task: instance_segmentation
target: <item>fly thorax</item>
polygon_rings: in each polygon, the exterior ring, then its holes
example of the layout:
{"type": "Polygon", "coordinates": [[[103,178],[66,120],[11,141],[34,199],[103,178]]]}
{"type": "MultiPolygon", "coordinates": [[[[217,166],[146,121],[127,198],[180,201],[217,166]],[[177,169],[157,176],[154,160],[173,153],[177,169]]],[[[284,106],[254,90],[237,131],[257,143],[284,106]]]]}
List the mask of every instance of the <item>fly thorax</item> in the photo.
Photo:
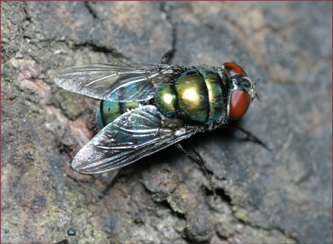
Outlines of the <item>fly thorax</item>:
{"type": "Polygon", "coordinates": [[[176,99],[177,99],[173,84],[167,83],[163,83],[158,89],[155,96],[155,102],[163,114],[169,117],[175,116],[177,103],[176,99]]]}
{"type": "Polygon", "coordinates": [[[198,122],[206,122],[208,118],[209,110],[208,91],[203,77],[198,70],[188,70],[181,75],[177,80],[175,84],[175,88],[177,96],[178,107],[180,112],[185,114],[189,119],[198,122]]]}
{"type": "Polygon", "coordinates": [[[176,80],[175,87],[179,111],[185,114],[190,119],[196,122],[200,122],[208,125],[213,123],[224,115],[224,107],[222,83],[220,78],[215,69],[193,69],[185,72],[176,80]]]}
{"type": "Polygon", "coordinates": [[[227,92],[222,83],[222,81],[219,75],[215,69],[201,69],[199,70],[205,81],[206,87],[207,87],[209,106],[209,112],[207,124],[212,125],[210,124],[215,124],[219,123],[225,119],[226,115],[225,97],[227,92]]]}

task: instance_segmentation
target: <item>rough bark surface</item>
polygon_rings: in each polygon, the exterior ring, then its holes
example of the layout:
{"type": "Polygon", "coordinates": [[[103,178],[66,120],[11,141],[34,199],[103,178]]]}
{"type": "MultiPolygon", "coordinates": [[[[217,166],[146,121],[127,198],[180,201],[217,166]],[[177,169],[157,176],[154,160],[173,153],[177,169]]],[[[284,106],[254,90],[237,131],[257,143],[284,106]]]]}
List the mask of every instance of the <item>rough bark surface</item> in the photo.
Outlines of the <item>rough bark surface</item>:
{"type": "Polygon", "coordinates": [[[179,243],[192,242],[305,243],[332,243],[332,37],[332,2],[45,2],[1,2],[1,235],[3,243],[83,243],[168,242],[179,243]],[[187,141],[200,153],[213,177],[219,199],[214,201],[208,182],[200,168],[175,148],[170,148],[139,161],[117,181],[101,201],[96,201],[115,173],[92,176],[75,173],[69,165],[76,152],[96,134],[94,118],[98,101],[62,90],[54,84],[55,75],[66,67],[78,64],[102,62],[128,62],[157,63],[164,53],[172,48],[176,50],[171,63],[185,65],[205,64],[214,66],[230,61],[240,64],[254,81],[258,81],[256,87],[260,100],[253,103],[248,113],[238,124],[269,144],[270,151],[248,139],[239,131],[223,129],[193,137],[187,141]]]}

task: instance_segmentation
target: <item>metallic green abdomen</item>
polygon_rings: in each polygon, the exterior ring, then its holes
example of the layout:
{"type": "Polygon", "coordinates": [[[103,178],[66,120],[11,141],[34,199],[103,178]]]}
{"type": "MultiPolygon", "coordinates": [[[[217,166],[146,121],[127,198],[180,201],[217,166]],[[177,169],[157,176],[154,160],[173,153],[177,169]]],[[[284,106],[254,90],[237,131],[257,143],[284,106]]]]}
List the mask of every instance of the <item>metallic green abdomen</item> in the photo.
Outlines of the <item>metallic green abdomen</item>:
{"type": "Polygon", "coordinates": [[[117,93],[111,94],[110,99],[111,100],[105,100],[101,101],[101,103],[97,112],[97,121],[99,129],[101,129],[107,125],[108,124],[112,122],[122,114],[131,110],[139,107],[139,102],[135,101],[136,86],[134,83],[133,85],[126,87],[117,93]],[[121,102],[122,100],[126,100],[130,96],[132,101],[125,102],[121,102]]]}
{"type": "Polygon", "coordinates": [[[101,103],[97,112],[97,117],[98,127],[101,129],[106,125],[114,120],[118,117],[120,116],[119,104],[120,103],[116,102],[105,100],[106,101],[101,101],[101,103]]]}
{"type": "Polygon", "coordinates": [[[199,122],[209,124],[213,123],[218,119],[222,117],[224,109],[222,82],[217,72],[213,69],[193,69],[185,72],[180,76],[174,84],[163,84],[158,90],[156,94],[155,101],[160,110],[167,116],[181,116],[185,115],[188,119],[199,122]]]}

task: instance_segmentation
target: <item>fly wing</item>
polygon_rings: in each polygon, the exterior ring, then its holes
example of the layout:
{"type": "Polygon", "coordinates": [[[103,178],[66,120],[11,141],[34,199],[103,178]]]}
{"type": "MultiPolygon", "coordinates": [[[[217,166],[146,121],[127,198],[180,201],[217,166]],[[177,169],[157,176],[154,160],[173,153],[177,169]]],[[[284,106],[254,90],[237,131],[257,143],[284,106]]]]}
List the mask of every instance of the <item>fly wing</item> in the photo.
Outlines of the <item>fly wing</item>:
{"type": "Polygon", "coordinates": [[[91,97],[103,100],[115,100],[120,102],[139,101],[148,100],[154,97],[156,90],[161,83],[171,80],[174,75],[182,73],[183,69],[181,66],[170,65],[166,64],[114,64],[94,64],[75,66],[66,70],[58,75],[58,77],[54,80],[57,85],[69,91],[85,95],[91,97]],[[133,96],[121,96],[121,90],[124,88],[135,89],[135,92],[129,92],[133,96]],[[118,93],[112,97],[110,94],[118,93]]]}
{"type": "Polygon", "coordinates": [[[89,174],[94,174],[114,170],[130,164],[142,158],[154,153],[189,137],[198,132],[198,128],[193,126],[183,127],[182,120],[166,118],[154,105],[148,105],[125,113],[101,130],[92,140],[81,149],[75,157],[72,163],[73,169],[82,173],[89,174]]]}

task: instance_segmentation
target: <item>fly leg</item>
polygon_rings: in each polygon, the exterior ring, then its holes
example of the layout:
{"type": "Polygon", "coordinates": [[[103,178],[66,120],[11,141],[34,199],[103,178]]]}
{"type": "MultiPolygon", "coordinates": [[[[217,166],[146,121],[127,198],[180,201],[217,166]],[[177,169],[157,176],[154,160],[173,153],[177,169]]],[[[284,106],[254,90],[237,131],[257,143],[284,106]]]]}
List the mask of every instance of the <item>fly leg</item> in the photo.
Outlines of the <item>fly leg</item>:
{"type": "Polygon", "coordinates": [[[96,202],[98,202],[102,200],[103,198],[114,185],[116,182],[124,173],[128,168],[129,167],[124,167],[126,168],[121,168],[111,181],[106,187],[99,195],[96,200],[96,202]]]}
{"type": "Polygon", "coordinates": [[[174,55],[175,49],[170,49],[172,50],[167,51],[163,56],[161,59],[161,64],[169,64],[174,55]]]}
{"type": "Polygon", "coordinates": [[[209,182],[211,189],[213,193],[214,199],[215,201],[217,198],[217,196],[215,188],[213,184],[211,176],[208,173],[203,161],[201,157],[196,151],[189,147],[186,149],[179,143],[175,145],[175,146],[182,151],[190,158],[199,165],[209,182]]]}
{"type": "Polygon", "coordinates": [[[239,130],[244,133],[247,137],[247,139],[256,143],[262,146],[266,149],[270,151],[273,150],[267,146],[265,142],[264,142],[249,131],[245,129],[242,127],[235,125],[225,125],[221,127],[224,128],[233,128],[239,130]]]}

